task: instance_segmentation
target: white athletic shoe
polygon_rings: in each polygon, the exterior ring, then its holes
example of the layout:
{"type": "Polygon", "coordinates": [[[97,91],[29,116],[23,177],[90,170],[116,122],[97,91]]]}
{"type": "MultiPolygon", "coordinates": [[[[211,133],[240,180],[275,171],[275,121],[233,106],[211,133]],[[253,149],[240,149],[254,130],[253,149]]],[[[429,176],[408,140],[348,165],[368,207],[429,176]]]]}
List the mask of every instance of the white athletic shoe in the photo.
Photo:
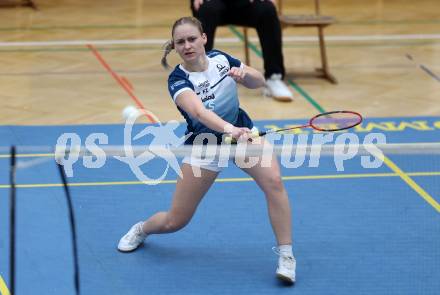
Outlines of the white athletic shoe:
{"type": "Polygon", "coordinates": [[[138,248],[143,242],[147,236],[144,232],[143,234],[142,228],[143,222],[141,221],[132,226],[130,230],[120,239],[118,246],[118,250],[122,252],[129,252],[134,250],[138,248]]]}
{"type": "Polygon", "coordinates": [[[291,284],[295,283],[296,279],[296,261],[294,257],[292,256],[287,256],[283,255],[279,252],[277,247],[274,247],[273,250],[279,257],[277,271],[276,269],[276,274],[279,279],[283,281],[291,284]]]}
{"type": "Polygon", "coordinates": [[[274,99],[278,101],[287,102],[289,102],[293,100],[293,95],[289,89],[286,85],[282,80],[282,75],[280,74],[272,74],[270,78],[266,80],[266,86],[264,92],[266,96],[270,96],[274,99]]]}

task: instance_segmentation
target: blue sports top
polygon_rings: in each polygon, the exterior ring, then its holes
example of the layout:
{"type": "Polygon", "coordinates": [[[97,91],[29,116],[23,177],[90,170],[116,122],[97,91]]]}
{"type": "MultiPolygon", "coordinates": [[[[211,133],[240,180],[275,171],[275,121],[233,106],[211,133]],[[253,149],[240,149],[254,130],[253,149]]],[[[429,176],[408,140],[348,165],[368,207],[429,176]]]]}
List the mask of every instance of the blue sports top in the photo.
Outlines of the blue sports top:
{"type": "MultiPolygon", "coordinates": [[[[207,53],[207,58],[209,63],[208,69],[202,72],[190,72],[185,69],[179,63],[170,74],[168,80],[168,88],[171,96],[174,102],[179,94],[186,90],[191,90],[195,92],[206,108],[211,110],[224,120],[235,126],[252,128],[253,124],[251,120],[244,111],[239,108],[239,104],[236,83],[228,74],[231,67],[243,67],[243,64],[237,59],[223,52],[217,50],[213,50],[207,53]]],[[[219,138],[221,134],[210,129],[178,106],[176,106],[187,122],[187,129],[186,133],[192,132],[193,135],[187,143],[191,143],[196,135],[202,133],[213,133],[219,138]]]]}

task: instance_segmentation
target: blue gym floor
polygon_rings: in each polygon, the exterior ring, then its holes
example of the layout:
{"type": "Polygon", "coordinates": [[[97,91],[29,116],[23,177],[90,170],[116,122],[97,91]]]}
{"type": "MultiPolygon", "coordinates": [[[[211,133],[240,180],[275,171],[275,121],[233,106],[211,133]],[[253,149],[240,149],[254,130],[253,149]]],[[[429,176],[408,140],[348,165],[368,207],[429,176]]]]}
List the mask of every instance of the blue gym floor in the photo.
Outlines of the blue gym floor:
{"type": "MultiPolygon", "coordinates": [[[[376,169],[362,168],[360,156],[344,162],[345,171],[337,172],[332,157],[321,157],[319,167],[311,168],[306,163],[299,168],[282,170],[293,210],[294,252],[297,259],[297,282],[292,288],[279,283],[274,276],[277,258],[271,249],[275,242],[268,218],[264,196],[253,181],[235,167],[225,169],[203,200],[191,223],[184,229],[174,234],[150,236],[142,247],[133,253],[123,254],[116,250],[117,241],[134,223],[169,207],[176,175],[170,172],[165,183],[153,186],[140,183],[126,164],[110,158],[100,169],[85,169],[80,160],[74,166],[74,177],[68,178],[75,208],[82,294],[313,294],[440,294],[440,213],[437,206],[440,201],[440,159],[438,155],[390,155],[389,159],[403,172],[398,174],[385,164],[376,169]],[[417,190],[402,179],[402,174],[411,178],[424,193],[417,190]],[[433,198],[429,203],[425,196],[433,198]]],[[[17,171],[17,205],[16,294],[74,294],[73,275],[73,261],[67,208],[57,169],[53,159],[17,171]]],[[[63,132],[75,132],[84,140],[91,133],[100,132],[107,133],[111,145],[123,145],[123,125],[82,125],[73,126],[0,126],[0,146],[6,148],[12,144],[23,146],[53,146],[63,132]]],[[[440,117],[376,118],[366,120],[355,132],[361,139],[370,132],[384,132],[388,143],[437,142],[440,138],[440,117]]],[[[0,162],[0,278],[9,285],[9,158],[3,153],[0,162]]],[[[163,172],[164,162],[153,161],[144,165],[143,171],[152,177],[163,172]]],[[[303,124],[304,120],[256,122],[259,127],[303,124]]],[[[41,157],[19,157],[18,161],[32,161],[41,157]]]]}

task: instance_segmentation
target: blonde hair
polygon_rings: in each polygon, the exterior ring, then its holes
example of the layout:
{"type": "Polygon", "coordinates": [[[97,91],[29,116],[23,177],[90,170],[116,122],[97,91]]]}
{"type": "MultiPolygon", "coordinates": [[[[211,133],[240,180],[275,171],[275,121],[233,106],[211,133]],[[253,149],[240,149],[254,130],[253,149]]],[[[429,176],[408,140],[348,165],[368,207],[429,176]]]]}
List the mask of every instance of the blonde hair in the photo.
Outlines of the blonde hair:
{"type": "Polygon", "coordinates": [[[177,20],[176,20],[172,27],[171,35],[171,39],[166,42],[163,46],[164,52],[161,62],[162,66],[166,69],[169,69],[170,67],[167,62],[167,56],[174,48],[174,42],[173,37],[175,29],[179,26],[185,24],[191,24],[195,26],[199,31],[202,35],[203,34],[203,30],[201,22],[197,19],[193,17],[183,17],[177,20]]]}

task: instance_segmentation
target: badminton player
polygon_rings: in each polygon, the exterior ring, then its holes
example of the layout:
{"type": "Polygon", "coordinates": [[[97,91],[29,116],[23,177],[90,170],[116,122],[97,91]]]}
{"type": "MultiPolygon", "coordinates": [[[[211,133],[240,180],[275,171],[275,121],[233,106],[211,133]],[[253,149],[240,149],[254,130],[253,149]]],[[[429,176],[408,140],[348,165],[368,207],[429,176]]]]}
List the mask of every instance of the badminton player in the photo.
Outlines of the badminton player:
{"type": "MultiPolygon", "coordinates": [[[[203,133],[212,133],[220,140],[225,133],[236,139],[246,139],[253,126],[251,119],[239,106],[237,91],[237,83],[252,89],[263,87],[265,83],[264,76],[258,71],[223,52],[215,50],[206,53],[204,48],[207,38],[199,21],[192,17],[183,17],[176,21],[172,28],[172,38],[166,46],[162,64],[167,67],[166,57],[172,49],[176,50],[182,61],[169,75],[168,84],[169,91],[177,107],[188,123],[187,133],[194,133],[187,140],[186,144],[192,144],[197,135],[203,133]]],[[[207,162],[199,158],[188,156],[183,159],[181,169],[183,177],[178,178],[171,206],[167,212],[158,212],[144,221],[137,222],[119,241],[118,249],[123,252],[134,251],[149,235],[171,233],[180,230],[191,220],[199,203],[215,180],[221,169],[216,161],[207,162]],[[193,167],[199,168],[200,176],[193,173],[193,167]]],[[[291,215],[288,196],[281,179],[279,165],[275,156],[269,167],[263,167],[260,163],[250,168],[240,168],[254,179],[264,193],[267,202],[270,221],[278,244],[273,250],[279,255],[276,274],[279,279],[291,283],[295,282],[296,261],[292,252],[291,223],[291,215]]]]}

